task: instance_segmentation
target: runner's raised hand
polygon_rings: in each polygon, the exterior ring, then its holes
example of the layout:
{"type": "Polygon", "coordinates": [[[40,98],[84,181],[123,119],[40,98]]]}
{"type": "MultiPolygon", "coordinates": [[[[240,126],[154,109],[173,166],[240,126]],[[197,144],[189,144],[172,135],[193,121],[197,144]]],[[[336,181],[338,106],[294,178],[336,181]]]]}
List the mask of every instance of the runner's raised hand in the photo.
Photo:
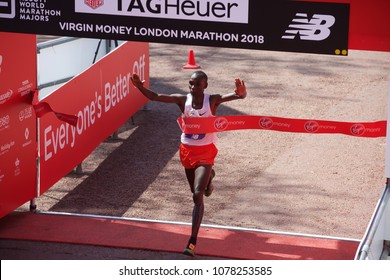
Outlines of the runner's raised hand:
{"type": "Polygon", "coordinates": [[[243,98],[245,98],[247,94],[246,89],[245,83],[243,79],[242,81],[238,78],[236,78],[235,81],[235,85],[236,87],[234,92],[240,97],[243,98]]]}

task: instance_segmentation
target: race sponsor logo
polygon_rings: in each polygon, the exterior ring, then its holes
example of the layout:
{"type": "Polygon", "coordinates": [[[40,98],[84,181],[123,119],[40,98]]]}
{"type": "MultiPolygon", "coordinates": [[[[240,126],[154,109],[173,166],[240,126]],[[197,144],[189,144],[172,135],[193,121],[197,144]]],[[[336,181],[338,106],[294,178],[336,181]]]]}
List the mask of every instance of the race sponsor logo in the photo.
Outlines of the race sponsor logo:
{"type": "Polygon", "coordinates": [[[75,12],[80,13],[105,14],[110,15],[130,16],[154,18],[193,20],[216,22],[241,23],[248,23],[249,13],[249,0],[207,0],[203,1],[191,0],[128,0],[106,1],[106,2],[95,0],[75,0],[75,12]]]}
{"type": "Polygon", "coordinates": [[[9,115],[5,115],[1,116],[0,114],[0,131],[1,131],[8,128],[10,124],[10,117],[9,115]]]}
{"type": "Polygon", "coordinates": [[[352,125],[350,130],[352,134],[356,136],[360,136],[364,134],[365,130],[366,130],[364,125],[362,124],[354,124],[352,125]]]}
{"type": "Polygon", "coordinates": [[[218,117],[214,122],[214,126],[217,131],[222,131],[226,130],[226,127],[227,129],[229,123],[227,119],[222,117],[218,117]]]}
{"type": "Polygon", "coordinates": [[[22,97],[26,95],[31,93],[31,91],[33,88],[33,82],[31,82],[27,79],[22,82],[22,86],[18,88],[18,93],[20,93],[22,97]]]}
{"type": "Polygon", "coordinates": [[[15,167],[14,174],[15,176],[19,176],[21,173],[20,165],[20,161],[19,158],[16,158],[15,163],[15,167]]]}
{"type": "Polygon", "coordinates": [[[259,119],[259,124],[260,128],[266,129],[270,129],[273,125],[273,120],[270,118],[266,117],[259,119]]]}
{"type": "Polygon", "coordinates": [[[281,39],[287,39],[294,40],[297,36],[300,40],[321,41],[326,39],[330,36],[331,32],[330,28],[333,26],[336,20],[334,16],[330,15],[320,14],[314,14],[310,20],[308,14],[304,13],[296,13],[296,15],[289,27],[285,32],[281,39]]]}
{"type": "Polygon", "coordinates": [[[0,18],[14,18],[15,16],[15,0],[0,0],[0,18]]]}
{"type": "Polygon", "coordinates": [[[319,127],[319,126],[318,122],[314,121],[309,121],[304,124],[304,128],[307,132],[312,133],[314,133],[318,131],[319,127]]]}
{"type": "Polygon", "coordinates": [[[102,0],[85,0],[85,2],[84,0],[85,4],[93,9],[95,9],[101,7],[104,3],[104,1],[102,0]]]}
{"type": "Polygon", "coordinates": [[[58,9],[51,9],[47,7],[51,5],[52,7],[53,3],[47,3],[51,1],[44,0],[19,0],[19,5],[18,16],[20,20],[31,21],[44,22],[48,22],[53,17],[62,17],[62,11],[58,9]]]}
{"type": "Polygon", "coordinates": [[[0,105],[5,103],[10,99],[13,94],[13,91],[10,89],[8,90],[4,93],[0,94],[0,105]]]}
{"type": "Polygon", "coordinates": [[[12,140],[12,141],[5,143],[0,145],[0,156],[1,156],[5,154],[10,151],[13,146],[15,146],[15,141],[12,140]]]}
{"type": "Polygon", "coordinates": [[[29,107],[22,109],[19,113],[19,118],[20,122],[24,121],[24,120],[29,118],[33,116],[33,107],[29,107]]]}
{"type": "Polygon", "coordinates": [[[24,132],[25,141],[26,142],[21,145],[24,147],[25,147],[31,144],[32,142],[32,140],[30,138],[30,132],[29,128],[26,128],[24,132]]]}
{"type": "Polygon", "coordinates": [[[185,134],[185,138],[191,139],[194,140],[199,140],[203,139],[206,135],[207,134],[185,134]]]}

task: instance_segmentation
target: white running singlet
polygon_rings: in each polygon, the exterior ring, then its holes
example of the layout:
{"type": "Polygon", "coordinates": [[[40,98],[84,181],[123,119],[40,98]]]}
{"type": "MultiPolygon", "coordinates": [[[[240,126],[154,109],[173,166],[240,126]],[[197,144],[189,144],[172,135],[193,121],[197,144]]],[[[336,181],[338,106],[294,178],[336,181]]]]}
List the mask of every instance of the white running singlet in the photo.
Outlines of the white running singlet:
{"type": "MultiPolygon", "coordinates": [[[[203,105],[201,109],[197,110],[192,107],[192,99],[193,99],[191,94],[187,94],[187,97],[184,111],[183,118],[190,117],[208,117],[213,116],[211,111],[209,99],[210,99],[210,94],[204,94],[203,105]]],[[[198,134],[188,134],[182,133],[181,138],[181,143],[188,145],[198,146],[202,146],[214,143],[218,140],[216,133],[198,134]]]]}

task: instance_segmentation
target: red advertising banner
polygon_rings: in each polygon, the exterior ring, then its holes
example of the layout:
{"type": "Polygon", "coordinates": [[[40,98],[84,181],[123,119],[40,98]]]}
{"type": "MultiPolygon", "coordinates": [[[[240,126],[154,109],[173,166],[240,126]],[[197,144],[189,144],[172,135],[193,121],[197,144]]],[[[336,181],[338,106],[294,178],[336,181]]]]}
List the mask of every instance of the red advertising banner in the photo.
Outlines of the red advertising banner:
{"type": "Polygon", "coordinates": [[[330,2],[350,4],[350,14],[349,37],[349,49],[382,51],[389,52],[390,50],[390,18],[389,14],[390,8],[390,1],[386,0],[369,0],[371,1],[363,0],[301,0],[299,1],[316,2],[330,2]]]}
{"type": "Polygon", "coordinates": [[[91,67],[65,84],[42,101],[47,104],[45,113],[40,118],[40,193],[43,193],[59,180],[66,175],[86,158],[98,145],[112,134],[146,103],[147,99],[132,86],[130,79],[131,73],[137,73],[149,84],[149,43],[127,42],[100,60],[91,67]],[[69,116],[76,116],[78,119],[76,127],[59,119],[55,113],[50,113],[49,110],[65,113],[69,116]]]}
{"type": "Polygon", "coordinates": [[[349,122],[344,122],[321,120],[299,119],[294,119],[265,116],[220,116],[218,117],[194,118],[187,118],[179,117],[178,123],[184,133],[191,134],[198,134],[214,132],[220,132],[234,130],[250,129],[271,130],[283,132],[304,133],[319,134],[323,133],[332,134],[343,134],[351,136],[364,137],[386,137],[387,122],[385,120],[374,122],[361,122],[357,123],[349,122]]]}
{"type": "Polygon", "coordinates": [[[0,218],[6,215],[18,207],[27,202],[35,197],[37,193],[36,189],[37,174],[36,159],[37,154],[36,131],[36,120],[33,106],[31,106],[31,91],[36,88],[36,36],[23,34],[0,33],[0,149],[0,218]]]}
{"type": "Polygon", "coordinates": [[[55,112],[47,102],[39,102],[38,99],[38,91],[34,91],[33,94],[33,99],[32,103],[35,113],[38,118],[40,118],[49,113],[54,113],[57,118],[62,121],[66,122],[71,125],[73,126],[77,126],[78,121],[78,117],[74,115],[70,115],[58,112],[55,112]]]}

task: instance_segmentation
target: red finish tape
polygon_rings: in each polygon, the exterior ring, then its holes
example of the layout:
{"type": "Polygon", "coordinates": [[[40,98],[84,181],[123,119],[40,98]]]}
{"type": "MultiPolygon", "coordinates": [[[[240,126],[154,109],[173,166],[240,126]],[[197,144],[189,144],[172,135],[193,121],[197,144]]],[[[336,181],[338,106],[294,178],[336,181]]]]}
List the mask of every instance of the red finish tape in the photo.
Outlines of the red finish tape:
{"type": "Polygon", "coordinates": [[[344,122],[321,120],[299,119],[294,119],[266,116],[214,116],[216,117],[196,118],[185,118],[181,117],[177,120],[182,132],[190,134],[196,134],[227,131],[234,130],[250,129],[271,130],[284,132],[322,134],[329,134],[333,133],[361,137],[385,137],[387,124],[386,120],[373,122],[344,122]]]}
{"type": "Polygon", "coordinates": [[[34,92],[32,104],[34,108],[36,115],[38,118],[42,117],[46,114],[51,112],[55,114],[56,117],[60,120],[68,123],[73,126],[77,126],[78,118],[77,116],[57,112],[53,110],[47,102],[40,102],[38,101],[37,92],[34,92]]]}

